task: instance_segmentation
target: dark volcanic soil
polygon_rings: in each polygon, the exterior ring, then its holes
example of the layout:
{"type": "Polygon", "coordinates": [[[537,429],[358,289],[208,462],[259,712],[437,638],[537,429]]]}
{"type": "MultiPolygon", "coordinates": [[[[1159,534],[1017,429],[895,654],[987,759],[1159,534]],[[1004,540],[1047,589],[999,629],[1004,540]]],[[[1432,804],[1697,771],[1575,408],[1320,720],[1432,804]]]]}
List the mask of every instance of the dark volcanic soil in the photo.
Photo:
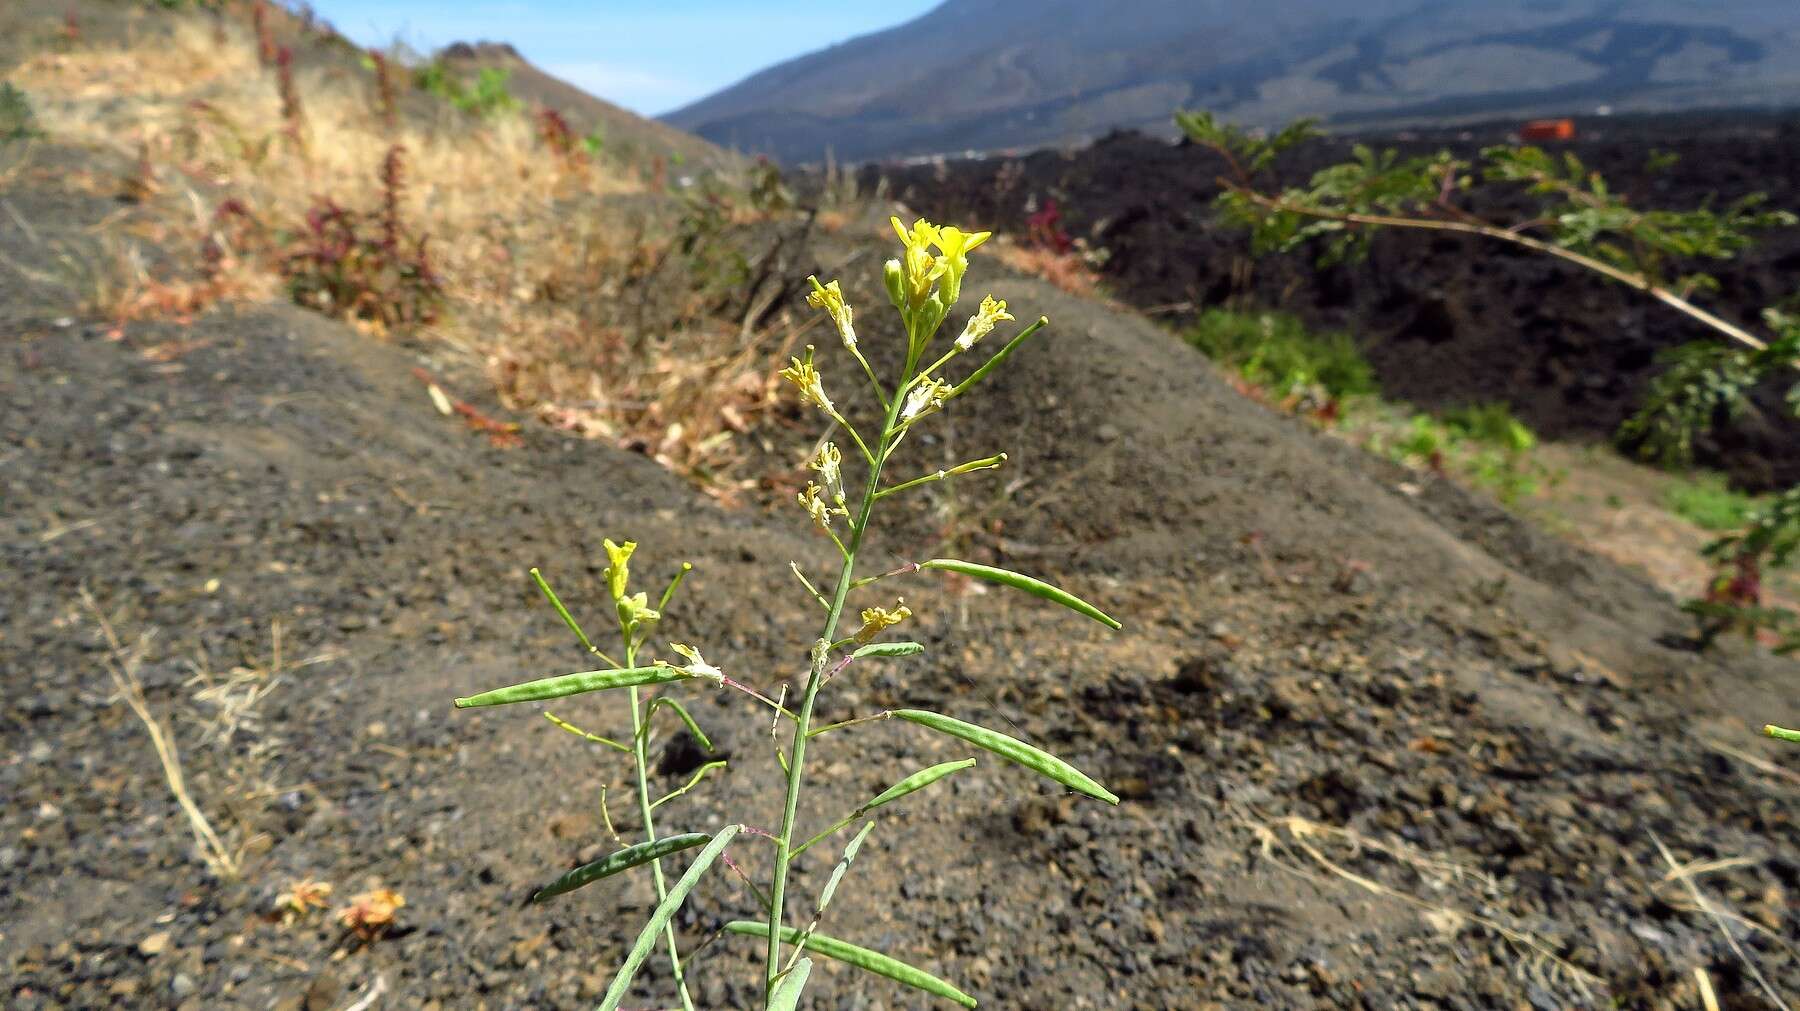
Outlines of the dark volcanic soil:
{"type": "MultiPolygon", "coordinates": [[[[1377,237],[1368,261],[1320,269],[1308,253],[1251,260],[1247,235],[1218,225],[1211,209],[1224,163],[1212,152],[1132,134],[1116,134],[1080,151],[864,172],[889,176],[894,194],[910,204],[1023,235],[1028,209],[1056,198],[1068,232],[1110,252],[1102,273],[1115,296],[1177,322],[1191,309],[1233,303],[1286,309],[1319,326],[1349,330],[1367,351],[1388,394],[1432,409],[1503,399],[1547,436],[1608,438],[1636,405],[1661,349],[1710,335],[1687,319],[1631,291],[1533,253],[1473,237],[1391,232],[1377,237]]],[[[1583,122],[1584,139],[1565,145],[1639,207],[1688,208],[1766,192],[1773,207],[1800,209],[1800,128],[1791,119],[1742,115],[1704,120],[1689,116],[1583,122]],[[1655,174],[1645,167],[1655,151],[1680,156],[1673,168],[1655,174]]],[[[1764,233],[1759,244],[1736,261],[1697,264],[1720,279],[1721,290],[1700,301],[1738,323],[1755,326],[1761,309],[1794,298],[1800,265],[1800,228],[1764,233]]],[[[1703,457],[1751,487],[1785,486],[1800,481],[1800,424],[1784,419],[1772,394],[1766,418],[1751,417],[1702,450],[1703,457]]],[[[1468,133],[1359,139],[1411,155],[1450,150],[1464,157],[1507,138],[1498,127],[1468,133]]],[[[1283,183],[1300,184],[1319,168],[1349,159],[1350,138],[1334,138],[1297,149],[1277,167],[1283,183]]],[[[1470,209],[1502,221],[1519,221],[1521,208],[1477,190],[1470,209]]]]}
{"type": "MultiPolygon", "coordinates": [[[[882,820],[826,928],[960,981],[990,1008],[1697,1006],[1692,971],[1703,968],[1727,1008],[1771,1007],[1657,852],[1666,843],[1768,978],[1792,992],[1799,975],[1800,828],[1793,813],[1800,759],[1756,738],[1750,727],[1795,707],[1796,665],[1751,655],[1706,658],[1681,649],[1682,615],[1638,578],[1536,533],[1444,483],[1426,483],[1237,397],[1198,356],[1154,325],[980,265],[971,282],[1055,323],[975,400],[955,404],[903,469],[1008,450],[1010,468],[898,507],[873,565],[953,550],[1049,577],[1126,619],[1119,635],[1027,599],[919,580],[904,588],[926,657],[848,671],[820,709],[828,720],[899,704],[933,707],[1030,738],[1090,772],[1125,797],[1114,811],[989,760],[882,820]]],[[[523,449],[495,450],[436,412],[409,370],[424,357],[283,306],[215,313],[190,326],[138,324],[119,343],[34,306],[19,278],[0,272],[0,568],[10,588],[0,611],[0,968],[9,1007],[343,1008],[380,979],[388,1007],[591,1007],[650,903],[644,875],[605,881],[543,907],[520,907],[529,889],[604,845],[597,792],[625,771],[523,708],[454,713],[451,697],[584,663],[524,575],[540,564],[582,614],[600,614],[603,536],[635,536],[640,574],[698,565],[664,632],[766,690],[801,672],[814,618],[784,569],[790,558],[821,572],[828,554],[794,510],[721,512],[643,458],[528,427],[523,449]],[[254,831],[240,882],[215,882],[200,867],[142,728],[111,690],[84,585],[129,641],[151,632],[140,670],[154,709],[172,717],[197,799],[235,839],[254,831]],[[302,877],[335,884],[334,904],[377,884],[403,893],[402,933],[358,949],[322,916],[286,927],[265,916],[280,891],[302,877]],[[280,621],[286,665],[249,725],[228,743],[204,738],[191,677],[270,655],[269,622],[280,621]]],[[[734,698],[683,689],[734,767],[658,813],[665,831],[776,822],[779,790],[765,716],[734,698]]],[[[818,739],[805,818],[817,825],[922,765],[963,755],[940,739],[885,722],[818,739]]],[[[694,956],[697,997],[707,1009],[752,1007],[753,945],[721,938],[694,956]]],[[[894,345],[861,238],[819,252],[824,277],[842,266],[879,368],[894,345]]],[[[827,965],[811,1007],[926,1007],[914,994],[827,965]]],[[[679,921],[691,947],[752,904],[729,875],[705,880],[679,921]]],[[[5,197],[26,218],[74,231],[111,211],[105,203],[14,190],[5,197]]],[[[620,724],[617,700],[589,696],[557,711],[602,733],[620,724]]],[[[0,217],[0,248],[19,262],[47,241],[0,217]]],[[[653,959],[635,1003],[666,1008],[672,997],[653,959]]],[[[831,864],[804,860],[793,887],[812,895],[831,864]]],[[[460,392],[480,381],[427,359],[460,392]]],[[[753,870],[767,861],[754,840],[734,849],[753,870]]],[[[771,433],[797,453],[814,428],[771,433]]],[[[835,368],[831,387],[852,401],[852,373],[835,368]]],[[[615,789],[612,818],[634,828],[615,789]]]]}

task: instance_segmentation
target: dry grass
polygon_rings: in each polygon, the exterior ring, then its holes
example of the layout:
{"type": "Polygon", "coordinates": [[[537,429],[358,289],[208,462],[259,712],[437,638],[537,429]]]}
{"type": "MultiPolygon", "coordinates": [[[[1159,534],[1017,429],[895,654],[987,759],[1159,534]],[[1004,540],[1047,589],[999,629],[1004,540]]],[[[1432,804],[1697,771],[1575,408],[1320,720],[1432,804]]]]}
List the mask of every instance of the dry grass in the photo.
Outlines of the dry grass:
{"type": "Polygon", "coordinates": [[[263,723],[263,702],[296,670],[337,659],[332,653],[295,660],[285,657],[280,622],[271,622],[269,659],[250,658],[224,671],[215,671],[203,649],[189,664],[194,675],[185,683],[191,705],[162,716],[152,710],[138,672],[155,635],[146,631],[128,648],[89,590],[82,586],[80,598],[108,648],[105,665],[115,691],[144,725],[170,790],[185,817],[202,861],[218,876],[232,879],[242,873],[246,856],[268,841],[254,824],[271,799],[290,788],[277,786],[271,776],[283,740],[263,723]],[[191,778],[176,740],[176,715],[199,725],[194,751],[205,759],[191,778]],[[221,832],[206,809],[222,812],[230,830],[221,832]],[[206,797],[204,808],[196,794],[206,797]]]}
{"type": "Polygon", "coordinates": [[[129,650],[124,646],[113,626],[85,586],[79,591],[82,601],[102,633],[109,651],[105,665],[116,691],[145,726],[171,792],[186,817],[200,855],[209,868],[224,879],[236,877],[240,868],[240,855],[227,847],[188,789],[178,749],[170,725],[150,711],[138,670],[151,638],[147,632],[129,650]]]}
{"type": "MultiPolygon", "coordinates": [[[[1739,942],[1728,924],[1727,919],[1778,937],[1753,921],[1720,911],[1702,893],[1695,880],[1701,874],[1755,863],[1749,860],[1733,859],[1687,864],[1679,863],[1658,835],[1652,832],[1651,838],[1670,870],[1663,881],[1679,881],[1691,898],[1694,908],[1708,916],[1713,922],[1750,977],[1778,1011],[1791,1011],[1791,1007],[1764,975],[1739,942]]],[[[1710,981],[1701,978],[1702,993],[1710,992],[1710,981]]]]}
{"type": "Polygon", "coordinates": [[[1527,978],[1552,989],[1567,987],[1591,1005],[1606,988],[1605,981],[1559,956],[1553,944],[1525,928],[1472,910],[1498,907],[1504,899],[1503,883],[1487,874],[1434,854],[1422,852],[1403,844],[1383,842],[1346,829],[1291,816],[1265,820],[1240,813],[1239,820],[1256,838],[1263,855],[1287,870],[1314,878],[1308,867],[1314,867],[1373,894],[1392,899],[1417,909],[1427,922],[1450,937],[1471,926],[1503,938],[1521,954],[1520,970],[1527,978]],[[1351,868],[1367,852],[1381,855],[1378,864],[1406,869],[1419,879],[1430,898],[1377,879],[1374,870],[1363,873],[1351,868]],[[1465,900],[1459,903],[1446,898],[1460,895],[1465,900]]]}
{"type": "Polygon", "coordinates": [[[1061,253],[1035,245],[1014,243],[1003,236],[995,241],[996,252],[1002,262],[1012,269],[1042,278],[1064,292],[1083,297],[1092,297],[1099,287],[1099,275],[1092,269],[1079,251],[1061,253]]]}
{"type": "MultiPolygon", "coordinates": [[[[794,337],[782,314],[770,310],[780,289],[720,268],[728,247],[768,241],[769,216],[749,205],[741,186],[714,203],[717,229],[691,239],[679,200],[655,198],[657,167],[557,154],[531,111],[483,118],[463,113],[402,83],[398,117],[385,116],[376,76],[340,47],[319,42],[282,14],[269,17],[276,47],[292,47],[297,114],[285,116],[278,73],[261,60],[252,19],[242,9],[219,19],[163,12],[121,41],[67,44],[28,57],[10,77],[32,97],[39,123],[52,142],[89,146],[132,168],[100,186],[131,199],[167,227],[160,247],[194,252],[191,278],[153,277],[129,246],[88,256],[84,264],[82,309],[124,323],[143,317],[186,319],[220,298],[267,298],[282,289],[279,249],[322,196],[362,213],[374,213],[385,200],[377,170],[396,144],[405,150],[405,182],[397,206],[411,233],[428,236],[431,267],[444,288],[448,311],[418,332],[490,376],[502,405],[568,431],[642,451],[727,498],[753,482],[732,472],[742,459],[735,442],[774,404],[765,376],[794,337]],[[244,213],[217,214],[228,201],[244,213]]],[[[380,324],[359,323],[379,337],[380,324]]]]}

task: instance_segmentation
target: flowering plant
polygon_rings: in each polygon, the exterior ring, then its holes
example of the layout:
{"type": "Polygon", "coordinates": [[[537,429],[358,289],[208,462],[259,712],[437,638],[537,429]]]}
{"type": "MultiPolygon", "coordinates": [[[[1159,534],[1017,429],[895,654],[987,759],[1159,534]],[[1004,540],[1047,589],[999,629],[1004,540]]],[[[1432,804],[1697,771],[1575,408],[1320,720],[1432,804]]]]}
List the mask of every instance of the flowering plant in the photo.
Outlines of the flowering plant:
{"type": "Polygon", "coordinates": [[[826,391],[810,347],[782,373],[803,399],[848,436],[851,448],[825,441],[807,465],[813,476],[798,500],[815,525],[836,545],[842,560],[835,583],[824,593],[795,564],[789,566],[823,614],[823,626],[810,651],[804,689],[794,709],[732,679],[690,645],[668,644],[685,663],[637,659],[680,579],[679,574],[654,609],[645,593],[629,594],[627,563],[635,545],[607,542],[609,590],[615,601],[624,648],[622,663],[598,652],[540,576],[538,584],[581,643],[606,662],[607,668],[546,678],[456,700],[458,707],[537,701],[597,690],[626,689],[633,716],[630,745],[575,731],[633,756],[644,840],[566,873],[537,893],[543,899],[636,866],[651,866],[659,902],[625,958],[600,1007],[617,1009],[661,936],[683,1007],[692,1009],[671,919],[694,885],[717,860],[732,864],[726,848],[742,837],[756,838],[773,849],[767,889],[755,888],[759,917],[727,923],[724,931],[765,941],[764,1000],[768,1011],[793,1011],[809,978],[813,955],[831,958],[971,1008],[977,1002],[961,989],[920,968],[818,931],[827,908],[881,809],[975,764],[974,758],[942,763],[906,777],[818,831],[803,835],[799,815],[810,744],[822,735],[893,718],[948,736],[1037,773],[1086,796],[1117,805],[1117,796],[1070,764],[1024,741],[939,713],[917,709],[892,709],[820,727],[812,722],[821,691],[853,665],[922,653],[923,645],[888,637],[914,613],[903,599],[850,609],[850,596],[881,582],[932,568],[1021,590],[1117,629],[1120,623],[1089,603],[1046,582],[1009,570],[945,557],[916,562],[879,574],[859,577],[856,564],[879,502],[922,485],[1004,465],[1003,453],[883,486],[885,469],[909,433],[978,385],[1049,321],[1041,316],[958,380],[948,370],[998,326],[1013,319],[1004,301],[985,297],[941,355],[930,358],[936,337],[958,300],[972,253],[991,235],[917,221],[909,228],[894,218],[903,253],[885,264],[883,280],[908,340],[901,380],[886,385],[859,348],[852,310],[838,281],[813,285],[807,302],[828,316],[847,352],[856,360],[884,414],[880,429],[867,438],[841,414],[826,391]],[[658,800],[648,796],[644,743],[651,717],[665,704],[702,746],[711,746],[685,709],[663,695],[642,704],[641,689],[696,680],[741,691],[773,710],[788,734],[780,758],[785,784],[782,821],[773,832],[733,823],[715,832],[656,837],[650,813],[699,781],[658,800]],[[790,919],[789,871],[804,854],[860,823],[806,914],[790,919]],[[661,860],[691,847],[699,853],[672,886],[663,876],[661,860]],[[860,459],[863,479],[854,496],[846,479],[845,462],[860,459]],[[844,624],[845,613],[857,615],[854,629],[844,624]]]}

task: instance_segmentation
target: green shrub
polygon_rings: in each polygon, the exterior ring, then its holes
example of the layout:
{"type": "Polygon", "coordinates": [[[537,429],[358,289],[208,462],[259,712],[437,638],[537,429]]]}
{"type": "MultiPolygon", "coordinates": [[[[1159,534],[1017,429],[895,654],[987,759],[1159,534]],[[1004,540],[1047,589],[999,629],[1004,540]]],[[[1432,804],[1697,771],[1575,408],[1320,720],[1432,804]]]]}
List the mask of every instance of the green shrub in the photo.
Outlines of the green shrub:
{"type": "Polygon", "coordinates": [[[42,135],[37,126],[35,115],[27,95],[9,82],[0,82],[0,142],[9,142],[30,139],[42,135]]]}
{"type": "Polygon", "coordinates": [[[1514,453],[1521,453],[1534,449],[1538,441],[1536,435],[1523,423],[1513,416],[1508,406],[1500,401],[1454,409],[1443,416],[1445,423],[1463,437],[1492,448],[1514,453]]]}
{"type": "Polygon", "coordinates": [[[1187,340],[1209,357],[1239,371],[1245,379],[1285,395],[1319,387],[1338,400],[1378,392],[1372,368],[1351,337],[1344,332],[1312,333],[1294,316],[1276,312],[1245,313],[1212,308],[1203,313],[1185,335],[1187,340]]]}
{"type": "Polygon", "coordinates": [[[1723,476],[1715,474],[1700,474],[1671,485],[1664,492],[1664,502],[1670,510],[1704,530],[1722,533],[1744,529],[1758,504],[1758,499],[1729,488],[1723,476]]]}
{"type": "Polygon", "coordinates": [[[462,78],[456,75],[442,59],[432,61],[414,69],[414,87],[443,99],[462,112],[483,117],[490,117],[517,110],[520,103],[507,88],[512,70],[501,67],[483,67],[478,70],[472,87],[462,78]]]}

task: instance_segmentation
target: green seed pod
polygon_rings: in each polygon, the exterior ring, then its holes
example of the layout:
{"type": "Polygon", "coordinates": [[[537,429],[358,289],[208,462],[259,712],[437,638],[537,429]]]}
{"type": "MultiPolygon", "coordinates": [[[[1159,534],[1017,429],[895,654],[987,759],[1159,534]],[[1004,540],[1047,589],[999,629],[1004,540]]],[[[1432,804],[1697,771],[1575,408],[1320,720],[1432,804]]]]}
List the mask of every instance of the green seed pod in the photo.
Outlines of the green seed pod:
{"type": "MultiPolygon", "coordinates": [[[[886,955],[825,935],[815,933],[805,940],[807,950],[955,1002],[966,1008],[978,1007],[976,999],[938,977],[886,955]]],[[[734,921],[726,924],[725,931],[739,935],[768,938],[770,929],[766,923],[748,921],[734,921]]],[[[783,927],[781,937],[790,944],[798,943],[801,931],[790,927],[783,927]]]]}
{"type": "Polygon", "coordinates": [[[921,568],[940,569],[1020,589],[1035,596],[1054,602],[1091,618],[1116,630],[1122,628],[1121,623],[1078,597],[1042,581],[1010,570],[953,559],[933,559],[921,564],[921,568]]]}
{"type": "Polygon", "coordinates": [[[1024,742],[992,730],[929,711],[903,709],[893,711],[893,716],[956,737],[1047,777],[1082,794],[1116,805],[1120,802],[1117,796],[1065,761],[1024,742]]]}
{"type": "Polygon", "coordinates": [[[532,902],[543,902],[555,896],[574,890],[594,881],[662,858],[676,852],[706,843],[712,837],[701,833],[689,833],[664,838],[640,844],[612,853],[601,859],[570,870],[532,894],[532,902]]]}
{"type": "Polygon", "coordinates": [[[546,700],[580,693],[624,687],[666,683],[687,679],[691,675],[681,669],[665,666],[651,666],[579,672],[540,679],[454,700],[456,708],[467,708],[546,700]]]}
{"type": "Polygon", "coordinates": [[[912,774],[867,802],[858,809],[860,813],[867,813],[927,787],[946,776],[978,764],[974,758],[939,764],[912,774]]]}
{"type": "Polygon", "coordinates": [[[921,654],[925,648],[917,642],[900,641],[871,643],[857,648],[852,655],[858,659],[869,657],[900,657],[921,654]]]}

